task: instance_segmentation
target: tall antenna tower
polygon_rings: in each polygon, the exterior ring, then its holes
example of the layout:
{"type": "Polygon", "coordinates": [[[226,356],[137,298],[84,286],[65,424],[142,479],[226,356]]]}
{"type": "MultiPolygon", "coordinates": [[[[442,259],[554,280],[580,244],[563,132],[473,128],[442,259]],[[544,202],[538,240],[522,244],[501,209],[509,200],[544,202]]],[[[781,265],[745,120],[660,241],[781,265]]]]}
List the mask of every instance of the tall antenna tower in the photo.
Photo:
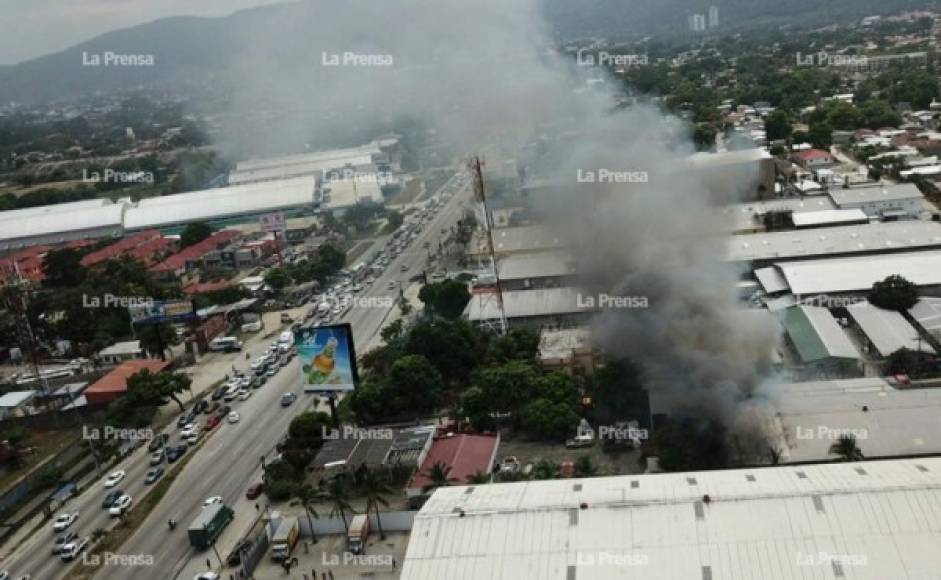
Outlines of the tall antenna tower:
{"type": "Polygon", "coordinates": [[[478,204],[478,214],[484,218],[482,226],[486,235],[487,251],[489,262],[489,267],[495,282],[495,291],[477,294],[471,299],[479,299],[481,312],[486,313],[495,309],[499,318],[482,320],[481,325],[500,335],[504,335],[507,330],[507,322],[503,299],[502,288],[498,272],[493,240],[493,223],[491,215],[488,209],[482,169],[483,163],[479,156],[474,156],[468,163],[473,181],[475,199],[478,204]]]}

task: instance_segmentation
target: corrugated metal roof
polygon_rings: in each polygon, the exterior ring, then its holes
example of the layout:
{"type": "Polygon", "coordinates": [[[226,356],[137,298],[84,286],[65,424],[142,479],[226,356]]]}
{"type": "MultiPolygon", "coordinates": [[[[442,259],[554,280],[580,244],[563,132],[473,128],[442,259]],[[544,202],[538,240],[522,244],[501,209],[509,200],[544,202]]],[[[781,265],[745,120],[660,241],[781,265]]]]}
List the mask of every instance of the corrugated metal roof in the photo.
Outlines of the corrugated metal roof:
{"type": "Polygon", "coordinates": [[[315,177],[301,177],[295,179],[257,183],[145,199],[127,210],[124,221],[125,229],[132,230],[160,227],[196,221],[219,219],[231,216],[259,214],[282,209],[312,205],[315,188],[315,177]]]}
{"type": "Polygon", "coordinates": [[[762,389],[762,394],[770,403],[774,411],[775,420],[782,430],[780,444],[785,461],[823,461],[832,459],[829,448],[839,434],[845,432],[855,434],[858,446],[867,457],[879,457],[941,453],[941,388],[912,388],[896,389],[881,377],[865,378],[769,385],[762,389]]]}
{"type": "Polygon", "coordinates": [[[921,351],[931,353],[936,351],[924,340],[919,341],[920,336],[918,332],[899,312],[881,309],[866,303],[859,303],[846,308],[849,314],[882,356],[886,357],[902,348],[921,351]]]}
{"type": "Polygon", "coordinates": [[[941,333],[941,298],[931,297],[921,297],[918,303],[907,312],[916,320],[919,325],[927,331],[936,334],[941,333]]]}
{"type": "Polygon", "coordinates": [[[16,240],[59,234],[63,235],[63,241],[71,235],[84,231],[106,228],[112,228],[118,232],[122,228],[125,206],[121,203],[90,207],[82,207],[65,211],[52,211],[25,215],[20,218],[0,221],[0,242],[12,243],[16,240]]]}
{"type": "Polygon", "coordinates": [[[570,252],[540,252],[539,253],[511,255],[499,260],[498,266],[499,276],[501,280],[516,280],[532,278],[553,277],[571,275],[576,273],[575,260],[570,252]]]}
{"type": "Polygon", "coordinates": [[[857,208],[851,209],[840,209],[800,212],[792,214],[792,221],[796,227],[810,227],[824,225],[829,225],[854,222],[868,222],[868,216],[861,210],[857,208]]]}
{"type": "Polygon", "coordinates": [[[847,205],[851,206],[861,204],[888,201],[898,201],[914,199],[923,199],[923,195],[914,183],[903,183],[901,184],[873,187],[849,188],[851,189],[834,188],[829,190],[829,195],[838,206],[842,207],[847,205]]]}
{"type": "Polygon", "coordinates": [[[941,251],[922,251],[903,253],[875,255],[871,256],[809,260],[800,262],[781,262],[775,264],[787,281],[792,293],[798,295],[807,295],[858,291],[871,289],[874,282],[880,281],[891,275],[900,275],[919,286],[930,286],[941,285],[941,251]]]}
{"type": "Polygon", "coordinates": [[[941,564],[941,458],[926,459],[813,465],[510,483],[475,486],[439,488],[416,516],[401,576],[402,580],[552,579],[601,580],[630,578],[739,580],[750,579],[834,578],[834,560],[848,578],[893,579],[937,577],[941,564]]]}
{"type": "MultiPolygon", "coordinates": [[[[508,319],[538,316],[548,316],[578,313],[590,313],[598,310],[597,306],[588,304],[578,289],[569,287],[550,288],[503,292],[503,306],[508,319]]],[[[494,320],[500,317],[498,302],[490,293],[474,293],[465,310],[464,314],[469,321],[494,320]]]]}
{"type": "Polygon", "coordinates": [[[797,305],[783,310],[782,323],[803,362],[815,362],[830,358],[839,358],[857,360],[861,357],[846,334],[826,308],[813,306],[797,305]]]}
{"type": "Polygon", "coordinates": [[[747,261],[848,254],[888,252],[924,248],[941,248],[941,224],[934,222],[911,221],[832,227],[821,229],[807,229],[794,231],[759,233],[733,236],[729,239],[727,257],[731,261],[747,261]]]}

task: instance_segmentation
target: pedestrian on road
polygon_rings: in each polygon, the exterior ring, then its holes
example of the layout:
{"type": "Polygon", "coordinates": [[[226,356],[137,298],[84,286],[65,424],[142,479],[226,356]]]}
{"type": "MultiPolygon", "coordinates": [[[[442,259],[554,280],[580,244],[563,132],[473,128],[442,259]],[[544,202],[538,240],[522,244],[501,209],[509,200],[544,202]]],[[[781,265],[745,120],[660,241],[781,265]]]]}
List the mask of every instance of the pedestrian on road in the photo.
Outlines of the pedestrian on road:
{"type": "Polygon", "coordinates": [[[328,572],[330,580],[334,580],[334,576],[332,571],[328,570],[328,572]]]}
{"type": "Polygon", "coordinates": [[[207,568],[211,569],[211,563],[210,559],[207,558],[207,568]]]}
{"type": "Polygon", "coordinates": [[[396,567],[396,561],[394,557],[392,559],[392,566],[394,570],[396,567]]]}

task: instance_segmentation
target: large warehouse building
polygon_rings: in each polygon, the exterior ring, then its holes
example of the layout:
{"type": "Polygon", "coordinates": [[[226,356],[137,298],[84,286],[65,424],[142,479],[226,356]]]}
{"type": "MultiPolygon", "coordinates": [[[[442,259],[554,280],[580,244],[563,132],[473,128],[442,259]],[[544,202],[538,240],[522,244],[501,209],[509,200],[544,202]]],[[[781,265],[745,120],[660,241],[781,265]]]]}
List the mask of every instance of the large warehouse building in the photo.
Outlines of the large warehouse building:
{"type": "Polygon", "coordinates": [[[401,580],[479,579],[502,580],[536,579],[591,580],[646,578],[665,580],[742,580],[810,578],[886,580],[936,578],[941,567],[941,512],[935,508],[941,500],[941,457],[854,463],[844,462],[811,465],[554,480],[438,488],[415,518],[401,575],[401,580]]]}
{"type": "Polygon", "coordinates": [[[145,199],[127,209],[124,224],[125,230],[134,231],[152,228],[162,228],[194,222],[207,221],[219,226],[255,218],[269,212],[299,210],[311,211],[314,204],[316,181],[314,177],[302,177],[293,179],[220,188],[145,199]]]}
{"type": "Polygon", "coordinates": [[[115,203],[108,199],[97,199],[18,210],[0,212],[0,253],[42,244],[52,245],[77,240],[108,238],[120,238],[127,232],[137,232],[150,229],[166,231],[192,222],[205,221],[217,226],[256,221],[263,214],[274,212],[293,214],[307,214],[315,210],[317,193],[316,177],[310,176],[292,179],[197,191],[144,199],[136,203],[124,200],[115,203]]]}
{"type": "Polygon", "coordinates": [[[0,253],[42,244],[56,244],[77,240],[113,237],[120,237],[123,233],[123,224],[125,207],[123,203],[114,203],[107,199],[96,199],[48,206],[0,212],[0,253]]]}

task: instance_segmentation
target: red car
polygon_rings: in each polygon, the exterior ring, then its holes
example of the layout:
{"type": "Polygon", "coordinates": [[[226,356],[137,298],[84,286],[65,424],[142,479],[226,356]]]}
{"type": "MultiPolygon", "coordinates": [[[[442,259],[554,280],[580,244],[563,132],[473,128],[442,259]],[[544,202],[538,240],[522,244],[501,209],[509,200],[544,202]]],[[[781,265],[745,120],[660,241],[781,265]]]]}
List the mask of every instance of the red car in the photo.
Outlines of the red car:
{"type": "Polygon", "coordinates": [[[212,429],[216,427],[221,421],[221,417],[214,414],[207,419],[206,426],[207,429],[212,429]]]}
{"type": "Polygon", "coordinates": [[[246,495],[246,499],[256,499],[262,493],[264,486],[262,482],[252,484],[247,490],[246,495]]]}

